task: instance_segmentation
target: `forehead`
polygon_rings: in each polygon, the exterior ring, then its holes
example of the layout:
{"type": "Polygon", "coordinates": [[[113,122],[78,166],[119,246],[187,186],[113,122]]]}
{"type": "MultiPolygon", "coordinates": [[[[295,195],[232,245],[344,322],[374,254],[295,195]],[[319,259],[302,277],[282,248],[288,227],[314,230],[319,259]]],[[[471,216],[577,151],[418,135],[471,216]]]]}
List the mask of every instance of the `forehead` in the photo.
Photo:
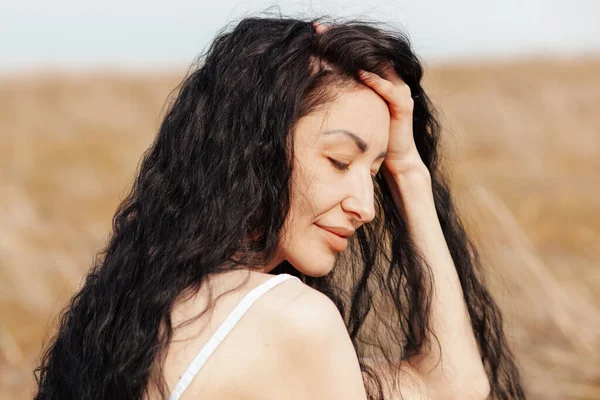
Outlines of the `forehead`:
{"type": "Polygon", "coordinates": [[[352,139],[343,134],[323,135],[322,132],[333,130],[347,130],[353,132],[366,142],[373,145],[377,151],[387,148],[390,123],[390,116],[387,104],[380,96],[371,89],[363,86],[357,88],[341,90],[333,101],[323,106],[299,120],[296,129],[296,140],[301,144],[315,145],[333,143],[345,143],[352,144],[352,139]]]}

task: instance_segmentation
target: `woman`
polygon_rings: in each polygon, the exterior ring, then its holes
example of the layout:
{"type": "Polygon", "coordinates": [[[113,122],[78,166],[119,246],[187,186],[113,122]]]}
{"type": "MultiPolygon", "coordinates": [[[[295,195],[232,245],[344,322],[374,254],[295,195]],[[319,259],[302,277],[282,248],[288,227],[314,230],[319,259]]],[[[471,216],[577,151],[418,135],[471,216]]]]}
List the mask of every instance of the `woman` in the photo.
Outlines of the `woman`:
{"type": "Polygon", "coordinates": [[[207,52],[203,65],[185,78],[159,129],[156,140],[145,154],[131,192],[116,211],[111,238],[81,288],[62,315],[59,331],[40,359],[37,399],[196,399],[363,399],[420,398],[443,399],[524,398],[517,368],[505,339],[500,312],[481,281],[477,251],[463,229],[438,163],[439,126],[433,108],[420,83],[423,67],[401,33],[383,30],[366,21],[353,21],[330,27],[294,19],[245,18],[230,32],[219,35],[207,52]]]}

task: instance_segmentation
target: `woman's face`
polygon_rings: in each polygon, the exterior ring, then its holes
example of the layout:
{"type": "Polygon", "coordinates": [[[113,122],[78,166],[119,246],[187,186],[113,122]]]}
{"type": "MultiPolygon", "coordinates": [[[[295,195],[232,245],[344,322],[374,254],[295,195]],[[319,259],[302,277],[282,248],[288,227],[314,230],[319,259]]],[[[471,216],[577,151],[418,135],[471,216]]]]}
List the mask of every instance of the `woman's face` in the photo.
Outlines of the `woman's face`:
{"type": "Polygon", "coordinates": [[[361,85],[356,88],[343,90],[336,100],[323,110],[306,115],[297,122],[294,138],[295,148],[295,163],[293,175],[291,208],[285,226],[283,239],[279,249],[279,260],[286,259],[298,270],[306,275],[316,277],[329,273],[334,264],[336,256],[346,248],[348,241],[327,230],[338,229],[338,233],[347,236],[363,224],[370,222],[375,217],[373,179],[383,162],[388,144],[390,121],[390,115],[386,102],[370,88],[361,85]]]}

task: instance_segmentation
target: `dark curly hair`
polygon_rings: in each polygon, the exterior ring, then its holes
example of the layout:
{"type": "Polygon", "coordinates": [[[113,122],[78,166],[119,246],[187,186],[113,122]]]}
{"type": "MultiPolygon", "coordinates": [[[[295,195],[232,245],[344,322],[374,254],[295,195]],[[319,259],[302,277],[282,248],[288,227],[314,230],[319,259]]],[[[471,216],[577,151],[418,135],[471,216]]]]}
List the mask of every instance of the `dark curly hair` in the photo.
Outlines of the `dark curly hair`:
{"type": "MultiPolygon", "coordinates": [[[[294,125],[301,117],[334,99],[339,88],[357,85],[359,68],[381,74],[389,61],[410,88],[414,99],[413,130],[419,154],[430,172],[438,217],[461,283],[472,326],[495,399],[525,399],[519,373],[503,332],[501,313],[483,283],[479,257],[460,220],[439,162],[438,145],[440,126],[431,103],[421,85],[423,67],[405,34],[365,19],[337,22],[324,34],[316,34],[312,21],[280,17],[246,17],[230,31],[221,31],[207,51],[198,58],[173,97],[154,141],[144,155],[130,192],[117,209],[107,246],[97,255],[83,285],[61,314],[58,332],[43,352],[35,374],[38,386],[35,399],[141,399],[147,392],[148,385],[155,384],[164,396],[167,390],[160,366],[173,334],[171,312],[177,298],[195,293],[209,275],[233,269],[259,269],[275,255],[290,204],[294,125]]],[[[399,358],[404,360],[416,354],[430,331],[430,297],[432,275],[410,238],[406,222],[393,203],[390,189],[380,172],[375,179],[376,219],[358,228],[349,248],[330,273],[321,277],[304,276],[285,260],[269,273],[290,273],[333,300],[347,324],[348,333],[356,349],[369,399],[384,399],[381,376],[361,358],[369,351],[392,365],[399,358]],[[386,303],[389,307],[375,307],[375,298],[386,303]]]]}

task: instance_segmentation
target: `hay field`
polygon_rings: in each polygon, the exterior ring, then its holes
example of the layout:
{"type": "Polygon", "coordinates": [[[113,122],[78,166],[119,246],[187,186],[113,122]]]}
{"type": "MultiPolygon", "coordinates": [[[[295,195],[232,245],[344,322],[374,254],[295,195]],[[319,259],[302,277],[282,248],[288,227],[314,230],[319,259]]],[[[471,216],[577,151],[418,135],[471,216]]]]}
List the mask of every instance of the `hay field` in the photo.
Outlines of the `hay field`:
{"type": "MultiPolygon", "coordinates": [[[[563,61],[537,60],[489,64],[428,66],[424,85],[439,108],[444,126],[444,143],[457,200],[471,231],[482,249],[490,286],[505,313],[507,333],[520,362],[530,399],[600,399],[600,145],[600,58],[563,61]]],[[[0,398],[31,399],[34,366],[43,340],[60,308],[71,296],[106,239],[114,210],[132,181],[139,158],[150,143],[158,127],[166,98],[183,76],[183,71],[132,76],[103,73],[0,77],[0,398]]]]}

